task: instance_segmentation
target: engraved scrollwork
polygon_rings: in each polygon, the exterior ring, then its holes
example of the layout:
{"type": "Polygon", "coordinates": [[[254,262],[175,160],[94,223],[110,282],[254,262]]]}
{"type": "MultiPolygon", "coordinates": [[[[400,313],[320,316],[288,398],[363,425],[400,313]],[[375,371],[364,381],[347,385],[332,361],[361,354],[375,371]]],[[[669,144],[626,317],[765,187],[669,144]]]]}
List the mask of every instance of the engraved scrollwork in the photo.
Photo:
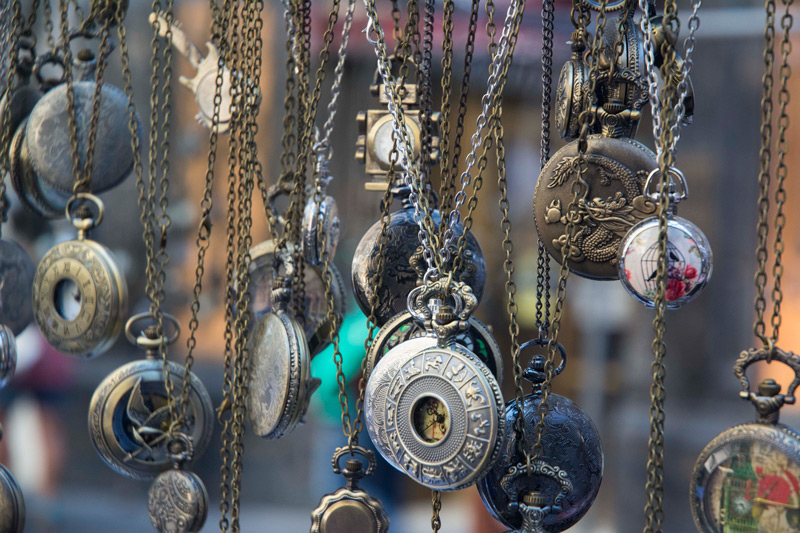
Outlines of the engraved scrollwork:
{"type": "Polygon", "coordinates": [[[208,507],[208,498],[206,490],[200,478],[193,473],[175,469],[171,469],[160,474],[151,485],[148,496],[148,511],[152,525],[159,533],[193,533],[201,530],[207,517],[208,507]]]}

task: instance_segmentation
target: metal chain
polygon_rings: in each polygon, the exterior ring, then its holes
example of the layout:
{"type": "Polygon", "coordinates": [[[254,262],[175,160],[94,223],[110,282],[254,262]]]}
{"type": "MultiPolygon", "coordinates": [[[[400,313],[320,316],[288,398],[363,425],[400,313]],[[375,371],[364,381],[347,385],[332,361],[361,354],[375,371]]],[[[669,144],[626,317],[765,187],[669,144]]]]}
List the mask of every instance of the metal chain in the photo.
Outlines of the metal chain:
{"type": "MultiPolygon", "coordinates": [[[[8,74],[5,84],[5,97],[2,112],[2,120],[0,124],[0,169],[9,172],[10,165],[9,145],[12,137],[11,126],[11,93],[14,87],[18,71],[19,51],[19,45],[22,32],[21,25],[22,18],[20,0],[13,0],[10,7],[10,25],[8,29],[10,34],[9,55],[3,57],[9,57],[8,74]]],[[[5,179],[0,179],[0,236],[3,224],[6,220],[6,186],[5,179]]]]}
{"type": "MultiPolygon", "coordinates": [[[[453,178],[453,174],[450,163],[450,126],[452,81],[453,31],[454,27],[453,14],[455,7],[453,0],[443,0],[442,27],[442,50],[443,54],[441,62],[442,69],[441,86],[442,95],[440,111],[442,119],[440,129],[440,152],[441,156],[439,197],[440,201],[440,211],[442,218],[446,217],[449,210],[452,198],[455,194],[455,184],[453,178]]],[[[445,223],[439,225],[439,240],[443,239],[445,223]]]]}
{"type": "Polygon", "coordinates": [[[426,191],[432,190],[430,176],[432,140],[433,93],[432,80],[432,72],[433,34],[435,23],[435,8],[436,0],[425,0],[424,7],[423,31],[421,36],[417,26],[411,36],[412,44],[417,64],[416,78],[419,96],[421,133],[420,168],[422,183],[426,191]],[[422,49],[420,50],[419,40],[422,37],[422,49]]]}
{"type": "Polygon", "coordinates": [[[441,522],[440,513],[442,504],[441,503],[441,491],[432,490],[432,510],[433,510],[431,522],[432,532],[437,533],[441,528],[441,522]]]}

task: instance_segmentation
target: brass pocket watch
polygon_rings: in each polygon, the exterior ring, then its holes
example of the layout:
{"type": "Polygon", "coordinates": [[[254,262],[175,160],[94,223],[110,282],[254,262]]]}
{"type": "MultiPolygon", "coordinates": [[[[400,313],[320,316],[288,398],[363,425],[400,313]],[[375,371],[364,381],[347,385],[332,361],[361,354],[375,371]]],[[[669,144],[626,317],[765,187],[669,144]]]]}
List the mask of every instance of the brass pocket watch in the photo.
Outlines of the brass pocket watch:
{"type": "MultiPolygon", "coordinates": [[[[542,453],[538,460],[541,464],[568,472],[571,486],[569,492],[563,496],[558,508],[542,519],[541,530],[551,533],[563,531],[571,527],[583,517],[595,500],[602,480],[604,457],[599,434],[590,417],[576,404],[567,398],[550,392],[547,397],[548,412],[545,418],[545,431],[542,437],[542,453]]],[[[519,511],[519,496],[533,492],[538,493],[546,502],[559,498],[559,487],[536,476],[517,476],[510,482],[509,477],[521,463],[524,472],[527,464],[525,453],[521,451],[521,437],[515,428],[520,413],[515,399],[505,405],[505,433],[501,438],[503,444],[499,458],[492,469],[478,483],[478,491],[484,504],[495,519],[512,528],[521,528],[525,518],[519,511]]],[[[522,409],[526,435],[533,435],[539,418],[539,406],[542,400],[542,386],[545,381],[545,357],[536,354],[522,376],[533,385],[533,392],[523,398],[522,409]]],[[[562,363],[553,371],[554,376],[562,372],[566,362],[566,351],[558,344],[562,363]]],[[[537,339],[522,345],[521,351],[533,346],[546,347],[548,341],[537,339]]]]}
{"type": "MultiPolygon", "coordinates": [[[[90,403],[88,421],[90,438],[101,459],[113,470],[124,476],[135,479],[150,479],[173,467],[173,461],[169,446],[171,442],[169,430],[170,410],[165,383],[165,366],[173,383],[183,383],[185,367],[171,361],[165,362],[158,358],[158,350],[162,341],[156,338],[155,328],[149,328],[135,338],[131,328],[136,321],[150,315],[136,315],[127,322],[126,334],[130,342],[146,349],[146,358],[123,365],[107,376],[95,390],[90,403]]],[[[199,378],[189,371],[189,384],[188,405],[185,422],[195,456],[201,456],[210,443],[215,418],[209,394],[199,378]]],[[[179,335],[178,323],[165,313],[163,317],[174,325],[174,332],[163,342],[172,343],[179,335]]]]}
{"type": "Polygon", "coordinates": [[[7,533],[21,533],[24,531],[26,515],[26,510],[22,491],[18,483],[11,472],[4,465],[0,464],[0,531],[7,533]]]}
{"type": "Polygon", "coordinates": [[[571,271],[583,277],[602,280],[618,279],[618,252],[621,240],[631,227],[639,221],[656,213],[657,205],[643,193],[646,178],[657,166],[655,154],[643,145],[629,138],[612,139],[590,134],[587,151],[584,156],[588,169],[581,177],[574,166],[579,157],[577,140],[569,143],[556,152],[541,171],[535,188],[533,205],[536,228],[547,250],[556,261],[561,262],[561,248],[566,239],[567,216],[572,216],[575,232],[571,244],[567,263],[571,271]],[[574,212],[570,215],[567,211],[576,193],[576,187],[580,190],[574,212]]]}
{"type": "Polygon", "coordinates": [[[33,284],[33,297],[34,317],[49,344],[61,352],[90,358],[102,354],[113,344],[123,327],[123,319],[127,306],[127,285],[114,260],[112,253],[104,246],[87,238],[87,233],[102,222],[104,210],[100,199],[91,194],[79,193],[68,204],[66,211],[68,219],[79,230],[77,239],[59,243],[47,252],[37,267],[33,284]],[[90,213],[87,203],[93,203],[97,214],[90,213]]]}
{"type": "Polygon", "coordinates": [[[380,502],[358,487],[360,479],[371,475],[375,467],[374,453],[359,446],[336,448],[332,461],[334,473],[343,475],[346,479],[346,486],[322,498],[319,505],[311,514],[311,533],[388,533],[390,520],[380,502]],[[345,468],[341,469],[341,459],[352,453],[351,458],[347,460],[345,468]],[[362,456],[368,464],[366,470],[361,460],[356,458],[356,454],[362,456]]]}
{"type": "Polygon", "coordinates": [[[478,302],[464,283],[455,283],[451,294],[456,303],[454,308],[431,296],[445,293],[447,279],[416,288],[408,297],[419,302],[429,301],[426,326],[440,338],[438,345],[420,350],[416,339],[399,344],[383,357],[371,374],[365,392],[365,418],[370,437],[381,455],[393,466],[424,486],[441,491],[459,490],[473,484],[486,474],[496,460],[502,445],[505,421],[500,416],[503,400],[498,382],[486,365],[472,352],[452,341],[453,334],[467,327],[467,319],[478,302]]]}
{"type": "MultiPolygon", "coordinates": [[[[368,375],[372,370],[387,353],[396,346],[414,339],[419,339],[418,349],[435,346],[438,342],[436,336],[428,334],[423,324],[416,319],[410,312],[406,311],[395,316],[382,326],[373,341],[367,356],[366,371],[368,375]]],[[[454,338],[455,342],[471,351],[487,366],[502,386],[503,372],[503,355],[501,350],[488,327],[474,316],[469,316],[467,329],[457,333],[454,338]]]]}
{"type": "Polygon", "coordinates": [[[282,437],[304,422],[310,399],[321,380],[311,377],[309,349],[302,328],[293,316],[286,311],[291,293],[291,282],[289,278],[279,277],[272,292],[273,310],[258,319],[249,336],[247,348],[250,358],[249,367],[247,403],[247,415],[254,433],[264,439],[276,439],[282,437]]]}
{"type": "MultiPolygon", "coordinates": [[[[418,236],[419,228],[414,219],[414,209],[405,203],[403,209],[391,213],[385,236],[384,256],[385,264],[380,273],[382,279],[375,316],[376,323],[380,328],[394,316],[405,311],[409,294],[417,285],[417,281],[422,279],[427,269],[418,236]]],[[[370,299],[376,290],[372,279],[378,271],[382,222],[377,220],[364,234],[354,253],[352,265],[352,282],[357,304],[366,315],[370,315],[370,299]]],[[[472,233],[468,232],[461,270],[453,278],[469,285],[477,299],[481,298],[486,277],[486,267],[483,253],[477,240],[472,233]]],[[[441,213],[434,209],[432,216],[434,224],[437,228],[441,222],[441,213]]],[[[460,224],[455,230],[458,235],[463,230],[460,224]]]]}
{"type": "Polygon", "coordinates": [[[796,354],[766,347],[742,351],[733,369],[742,386],[739,396],[751,402],[756,410],[756,422],[743,424],[727,429],[712,440],[700,454],[693,470],[690,494],[692,513],[696,527],[703,533],[722,533],[736,531],[754,531],[787,532],[800,530],[800,434],[779,422],[779,413],[783,404],[795,404],[795,391],[800,381],[800,360],[796,354]],[[795,377],[784,394],[780,394],[780,385],[770,378],[759,383],[758,392],[751,392],[745,371],[753,362],[773,360],[784,363],[794,371],[795,377]]]}
{"type": "MultiPolygon", "coordinates": [[[[322,276],[322,267],[318,265],[307,265],[304,270],[305,288],[305,317],[292,317],[296,320],[302,320],[304,334],[312,357],[323,350],[330,344],[329,335],[330,329],[333,325],[328,322],[324,282],[322,276]]],[[[274,307],[272,297],[275,256],[275,242],[269,240],[252,247],[250,251],[251,261],[249,269],[250,277],[249,289],[251,297],[250,307],[251,323],[256,323],[259,318],[272,312],[274,307]]],[[[346,297],[343,278],[332,262],[328,266],[331,277],[331,289],[334,299],[334,311],[342,317],[345,313],[346,297]]],[[[288,274],[294,268],[291,258],[292,244],[287,244],[287,253],[282,253],[278,262],[288,274]]]]}
{"type": "MultiPolygon", "coordinates": [[[[675,167],[668,171],[681,185],[682,192],[671,192],[671,210],[667,219],[667,284],[665,296],[667,308],[678,309],[699,295],[710,279],[713,267],[711,247],[704,233],[693,223],[674,214],[674,205],[687,197],[686,181],[682,173],[675,167]]],[[[638,223],[630,229],[621,242],[618,261],[620,279],[625,289],[636,299],[649,307],[653,307],[657,290],[659,217],[650,217],[638,223]]],[[[644,191],[649,191],[649,184],[660,172],[657,168],[649,175],[644,191]]],[[[650,195],[654,202],[658,195],[650,195]]]]}

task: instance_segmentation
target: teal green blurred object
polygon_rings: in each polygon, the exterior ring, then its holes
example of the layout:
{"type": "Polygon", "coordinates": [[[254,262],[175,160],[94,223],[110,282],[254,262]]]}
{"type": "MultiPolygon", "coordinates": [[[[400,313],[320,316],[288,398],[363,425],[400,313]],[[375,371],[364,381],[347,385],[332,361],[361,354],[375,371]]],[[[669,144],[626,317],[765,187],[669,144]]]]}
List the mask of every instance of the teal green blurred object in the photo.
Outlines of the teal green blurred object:
{"type": "MultiPolygon", "coordinates": [[[[367,317],[354,305],[349,305],[350,309],[355,309],[346,314],[339,332],[340,338],[339,346],[343,361],[343,369],[347,382],[347,390],[351,417],[354,416],[357,390],[357,381],[360,377],[362,359],[365,355],[364,342],[367,336],[367,317]]],[[[321,385],[312,397],[310,412],[317,416],[332,422],[340,420],[341,412],[338,398],[339,392],[336,377],[336,366],[333,360],[333,346],[331,345],[312,359],[311,364],[311,370],[312,376],[321,380],[321,385]]]]}

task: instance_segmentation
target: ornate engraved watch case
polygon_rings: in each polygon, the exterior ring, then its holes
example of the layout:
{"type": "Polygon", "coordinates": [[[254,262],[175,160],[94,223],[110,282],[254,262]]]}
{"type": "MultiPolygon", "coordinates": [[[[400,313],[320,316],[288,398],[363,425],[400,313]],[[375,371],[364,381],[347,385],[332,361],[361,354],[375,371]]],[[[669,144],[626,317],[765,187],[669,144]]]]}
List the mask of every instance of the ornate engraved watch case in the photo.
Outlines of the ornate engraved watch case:
{"type": "MultiPolygon", "coordinates": [[[[147,349],[147,358],[126,364],[109,374],[95,390],[90,403],[88,421],[90,438],[101,459],[113,470],[124,476],[136,479],[152,479],[160,473],[172,468],[174,461],[170,448],[171,440],[168,427],[170,411],[165,383],[164,363],[158,356],[159,340],[154,340],[155,331],[150,329],[135,339],[129,333],[129,340],[147,349]]],[[[202,455],[211,440],[215,418],[210,397],[202,382],[191,371],[187,377],[189,381],[188,405],[185,423],[195,457],[202,455]]],[[[183,383],[186,368],[169,360],[165,365],[173,383],[183,383]]],[[[171,344],[177,335],[165,342],[171,344]]]]}
{"type": "Polygon", "coordinates": [[[344,470],[340,465],[342,458],[350,453],[350,448],[346,446],[336,449],[332,462],[334,473],[343,475],[348,480],[345,487],[323,497],[319,505],[311,514],[311,533],[388,533],[390,521],[380,501],[374,498],[358,486],[360,479],[371,475],[375,466],[374,453],[359,446],[351,448],[355,455],[361,455],[369,464],[365,470],[361,461],[353,456],[347,460],[344,470]]]}
{"type": "Polygon", "coordinates": [[[466,329],[468,316],[478,303],[465,284],[459,283],[454,293],[459,295],[454,309],[436,298],[429,299],[432,294],[444,294],[444,281],[418,287],[408,298],[423,302],[429,300],[430,305],[424,321],[441,339],[439,345],[419,350],[417,338],[400,344],[383,357],[371,374],[365,393],[365,420],[370,436],[378,451],[387,461],[419,483],[433,489],[446,491],[464,488],[478,481],[494,463],[501,447],[505,421],[499,416],[503,401],[499,385],[487,366],[468,350],[451,341],[456,331],[466,329]]]}
{"type": "Polygon", "coordinates": [[[338,207],[334,198],[326,194],[328,184],[332,179],[327,169],[327,162],[324,155],[320,155],[317,165],[317,171],[320,175],[321,189],[321,202],[317,203],[312,193],[304,209],[303,220],[303,249],[305,261],[310,265],[319,266],[322,260],[322,247],[324,238],[329,259],[333,261],[340,236],[340,221],[338,207]]]}
{"type": "Polygon", "coordinates": [[[15,372],[17,359],[16,340],[12,330],[4,324],[0,323],[0,389],[8,384],[13,377],[15,372]]]}
{"type": "MultiPolygon", "coordinates": [[[[321,265],[307,265],[304,270],[305,288],[305,317],[293,317],[298,321],[302,320],[303,329],[311,357],[322,351],[330,344],[329,333],[332,326],[327,320],[327,306],[321,265]]],[[[255,324],[259,318],[273,312],[272,298],[275,244],[271,239],[252,247],[250,251],[251,261],[249,269],[251,278],[249,289],[251,296],[250,308],[251,314],[251,323],[255,324]]],[[[340,316],[344,316],[346,300],[344,281],[335,265],[331,262],[328,267],[331,277],[331,288],[334,298],[334,310],[340,316]]],[[[279,263],[287,273],[293,269],[291,253],[281,254],[279,263]]],[[[287,245],[287,250],[292,251],[292,245],[287,245]]]]}
{"type": "MultiPolygon", "coordinates": [[[[591,506],[599,490],[603,473],[603,452],[598,431],[589,416],[570,399],[550,392],[547,399],[549,409],[545,422],[540,461],[552,468],[558,468],[569,473],[571,487],[556,510],[542,519],[541,530],[550,533],[564,531],[579,521],[591,506]]],[[[499,459],[486,476],[479,481],[478,490],[484,504],[495,518],[509,527],[521,528],[524,516],[520,513],[518,496],[531,492],[540,493],[544,501],[553,501],[559,497],[560,486],[550,483],[543,483],[540,477],[523,475],[514,478],[513,487],[508,486],[508,477],[520,463],[526,469],[526,457],[520,450],[520,437],[514,429],[519,412],[516,401],[511,399],[505,406],[505,433],[501,439],[503,443],[499,459]]],[[[543,355],[533,357],[523,376],[533,384],[533,392],[524,397],[522,408],[526,434],[532,436],[539,418],[538,407],[541,402],[541,387],[545,379],[543,355]]],[[[565,366],[565,350],[559,345],[562,361],[553,374],[558,375],[565,366]]],[[[532,346],[546,347],[546,341],[535,340],[523,345],[523,349],[532,346]]]]}
{"type": "Polygon", "coordinates": [[[743,387],[739,397],[751,401],[757,412],[756,422],[736,426],[728,429],[713,439],[701,453],[695,465],[691,481],[690,498],[692,513],[696,527],[703,533],[797,531],[800,527],[800,492],[797,481],[800,477],[800,434],[779,422],[779,413],[782,405],[795,403],[795,391],[800,381],[800,359],[796,354],[778,349],[760,348],[742,352],[734,367],[734,372],[743,387]],[[785,394],[780,394],[780,385],[770,378],[758,385],[758,392],[750,392],[746,369],[756,361],[780,361],[792,369],[796,375],[785,394]]]}
{"type": "MultiPolygon", "coordinates": [[[[412,339],[418,339],[419,350],[437,345],[438,341],[435,335],[429,335],[423,324],[416,320],[410,312],[406,311],[395,316],[382,326],[374,339],[367,357],[367,374],[371,373],[372,370],[387,353],[396,346],[412,339]]],[[[488,327],[474,316],[470,316],[468,320],[468,327],[455,335],[455,342],[477,355],[480,360],[485,363],[501,385],[503,374],[503,355],[501,350],[488,327]]]]}
{"type": "Polygon", "coordinates": [[[10,328],[14,335],[20,334],[33,319],[33,310],[31,301],[32,287],[36,267],[26,251],[15,241],[0,238],[0,323],[10,328]]]}
{"type": "Polygon", "coordinates": [[[61,352],[90,358],[103,353],[113,344],[123,327],[123,319],[127,306],[127,288],[124,278],[116,265],[112,254],[107,248],[87,238],[87,232],[101,223],[103,216],[103,206],[99,198],[86,194],[78,194],[67,208],[68,217],[78,230],[77,239],[60,243],[49,250],[42,259],[36,270],[32,294],[35,319],[49,344],[61,352]],[[95,203],[97,214],[89,213],[86,202],[95,203]],[[70,209],[79,202],[81,207],[76,206],[77,216],[71,214],[70,209]]]}
{"type": "Polygon", "coordinates": [[[280,277],[272,293],[275,309],[258,319],[248,339],[248,351],[250,355],[247,406],[247,412],[251,427],[256,435],[268,439],[278,439],[304,422],[310,399],[321,380],[311,377],[309,349],[302,328],[285,309],[290,298],[290,279],[280,277]]]}
{"type": "Polygon", "coordinates": [[[527,462],[511,466],[501,481],[501,486],[512,503],[511,507],[516,510],[523,519],[520,527],[507,533],[549,533],[544,524],[547,516],[560,513],[566,497],[572,492],[573,488],[567,472],[544,461],[535,460],[530,462],[530,469],[527,462]],[[518,481],[526,477],[529,485],[533,477],[540,478],[548,478],[548,482],[555,487],[555,495],[549,504],[546,496],[542,491],[533,490],[520,494],[518,481]]]}
{"type": "MultiPolygon", "coordinates": [[[[594,279],[609,280],[618,279],[618,251],[621,240],[633,225],[656,212],[658,206],[642,193],[647,176],[658,166],[655,155],[643,145],[631,139],[612,139],[592,134],[588,139],[588,147],[585,157],[587,169],[582,178],[586,185],[581,184],[573,218],[575,233],[570,244],[568,264],[571,271],[581,276],[594,279]]],[[[537,230],[551,256],[560,264],[562,246],[566,241],[567,211],[574,197],[579,175],[575,168],[578,152],[577,141],[573,141],[557,151],[544,167],[537,182],[534,194],[534,218],[537,230]]]]}
{"type": "MultiPolygon", "coordinates": [[[[378,326],[382,326],[394,316],[405,311],[409,293],[417,286],[417,281],[422,279],[427,269],[418,237],[419,228],[414,219],[414,208],[404,206],[402,210],[391,213],[386,233],[386,242],[384,250],[385,264],[381,274],[382,279],[375,317],[378,326]]],[[[352,268],[352,277],[353,289],[358,305],[365,314],[370,315],[370,299],[375,290],[372,279],[378,270],[378,262],[382,221],[377,221],[363,236],[354,253],[352,268]]],[[[467,232],[467,243],[461,268],[454,278],[465,283],[471,287],[475,296],[480,300],[486,277],[486,269],[483,253],[472,232],[467,232]]],[[[432,216],[436,228],[442,221],[439,210],[434,210],[432,216]]],[[[459,225],[456,229],[456,234],[460,234],[463,228],[459,225]]]]}
{"type": "Polygon", "coordinates": [[[0,531],[11,533],[22,533],[24,530],[26,515],[26,510],[23,495],[18,483],[10,471],[4,465],[0,464],[0,531]]]}

